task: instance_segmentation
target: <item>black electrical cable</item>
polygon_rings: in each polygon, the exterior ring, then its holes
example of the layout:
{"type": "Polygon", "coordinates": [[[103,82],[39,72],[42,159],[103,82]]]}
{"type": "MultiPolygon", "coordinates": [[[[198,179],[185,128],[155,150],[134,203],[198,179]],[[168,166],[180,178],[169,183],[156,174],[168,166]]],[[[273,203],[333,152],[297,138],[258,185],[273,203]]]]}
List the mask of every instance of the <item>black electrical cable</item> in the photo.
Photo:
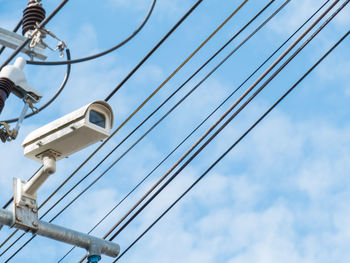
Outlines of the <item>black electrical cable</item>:
{"type": "MultiPolygon", "coordinates": [[[[189,58],[185,59],[187,60],[181,64],[181,66],[176,69],[174,73],[169,77],[167,79],[161,86],[148,97],[149,98],[142,103],[138,108],[123,124],[125,124],[147,101],[173,76],[174,76],[179,69],[185,65],[190,58],[201,49],[201,48],[223,25],[227,23],[230,18],[249,0],[245,0],[244,3],[239,6],[212,34],[202,43],[200,47],[197,48],[195,52],[192,53],[189,58]]],[[[48,200],[52,198],[53,195],[59,191],[62,187],[82,166],[86,164],[89,159],[109,140],[116,132],[116,130],[111,136],[92,153],[75,171],[72,175],[63,182],[46,200],[39,208],[40,209],[48,200]]],[[[186,17],[188,17],[202,1],[203,0],[200,0],[186,13],[174,27],[171,31],[172,31],[184,21],[186,17]]],[[[13,246],[19,239],[18,238],[15,242],[9,246],[13,246]]],[[[6,240],[0,247],[1,247],[9,240],[6,240]]],[[[4,254],[7,251],[4,251],[0,256],[4,254]]],[[[17,230],[11,235],[13,236],[17,231],[17,230]]],[[[10,248],[6,249],[7,250],[10,248]]]]}
{"type": "MultiPolygon", "coordinates": [[[[262,9],[247,23],[224,45],[212,56],[194,73],[176,90],[154,111],[143,121],[116,146],[102,161],[106,159],[127,139],[139,128],[149,119],[168,101],[182,88],[194,77],[220,53],[242,32],[256,19],[276,0],[272,0],[262,9]]],[[[155,127],[163,120],[180,104],[197,88],[204,82],[202,82],[197,85],[190,91],[178,102],[159,120],[140,138],[121,156],[123,156],[135,146],[139,142],[155,127]]],[[[130,192],[107,214],[110,214],[115,209],[134,191],[160,166],[160,164],[150,173],[130,192]]],[[[253,35],[259,30],[273,17],[284,7],[287,1],[276,11],[262,24],[248,37],[241,43],[245,43],[253,35]]],[[[105,216],[89,233],[90,233],[107,217],[105,216]]],[[[105,173],[114,166],[116,163],[115,161],[104,173],[105,173]]],[[[61,260],[71,252],[69,251],[61,260]]],[[[63,196],[67,196],[68,192],[63,196]]],[[[238,47],[234,50],[237,51],[238,47]]],[[[94,170],[98,167],[96,167],[92,170],[94,170]]],[[[91,174],[91,170],[88,175],[91,174]]],[[[231,55],[234,53],[232,51],[231,55]]],[[[161,163],[165,161],[164,159],[161,163]]],[[[100,177],[96,179],[100,179],[100,177]]],[[[77,186],[76,184],[74,188],[77,186]]]]}
{"type": "MultiPolygon", "coordinates": [[[[192,93],[210,76],[206,75],[208,76],[193,88],[180,100],[150,128],[134,143],[115,161],[98,177],[85,188],[70,202],[52,219],[54,219],[62,213],[74,202],[101,178],[119,161],[132,149],[144,138],[176,108],[192,93]]],[[[56,203],[52,205],[50,209],[45,212],[44,216],[49,212],[70,193],[84,180],[93,172],[117,149],[143,124],[154,114],[177,92],[182,88],[207,64],[216,56],[220,53],[218,52],[211,57],[209,61],[208,61],[188,79],[173,93],[154,111],[137,127],[130,133],[111,151],[102,159],[100,163],[95,166],[91,171],[65,193],[56,203]]],[[[277,13],[275,12],[262,24],[265,25],[266,21],[270,20],[277,13]]],[[[245,43],[253,34],[253,32],[249,37],[245,39],[242,43],[245,43]]],[[[234,37],[231,41],[240,33],[244,30],[240,30],[234,37]]],[[[286,3],[291,0],[287,0],[282,8],[284,7],[286,3]]],[[[211,71],[211,75],[217,68],[213,71],[211,71]]],[[[263,27],[259,26],[259,30],[263,27]]],[[[237,47],[234,51],[238,51],[237,47]]],[[[230,56],[231,55],[235,52],[231,52],[230,56]]],[[[254,34],[257,32],[255,29],[254,34]]],[[[280,8],[278,12],[282,9],[280,8]]],[[[243,46],[241,44],[239,47],[243,46]]]]}
{"type": "Polygon", "coordinates": [[[119,205],[139,187],[146,179],[166,161],[172,154],[198,130],[201,126],[223,106],[234,94],[260,70],[278,51],[299,31],[323,8],[330,0],[328,0],[310,17],[285,41],[254,71],[250,76],[246,79],[224,100],[205,118],[203,120],[199,125],[186,136],[186,138],[181,141],[162,161],[156,165],[156,167],[141,180],[125,197],[106,214],[89,232],[88,235],[109,216],[119,205]]]}
{"type": "MultiPolygon", "coordinates": [[[[20,27],[22,24],[23,19],[21,19],[18,23],[13,30],[13,32],[17,32],[20,27]]],[[[6,47],[7,46],[2,46],[0,50],[0,55],[3,53],[6,47]]]]}
{"type": "Polygon", "coordinates": [[[127,43],[137,35],[142,29],[148,21],[154,9],[157,0],[152,0],[151,6],[150,7],[144,19],[137,29],[129,36],[125,39],[116,45],[111,48],[97,54],[82,58],[78,59],[71,60],[65,61],[53,61],[49,62],[43,61],[33,61],[29,60],[28,59],[27,64],[36,65],[43,65],[47,66],[62,65],[78,63],[84,62],[98,58],[110,53],[121,47],[127,43]]]}
{"type": "MultiPolygon", "coordinates": [[[[69,0],[62,0],[62,2],[54,9],[52,13],[48,16],[39,24],[38,28],[40,29],[44,27],[64,6],[69,0]]],[[[28,39],[22,43],[12,54],[2,65],[0,68],[0,70],[5,66],[21,51],[31,40],[30,38],[26,38],[28,39]]]]}
{"type": "Polygon", "coordinates": [[[256,127],[266,116],[296,88],[324,59],[343,41],[347,38],[350,33],[349,30],[344,36],[313,65],[296,83],[275,102],[256,122],[237,140],[201,175],[191,186],[187,188],[185,192],[170,205],[151,225],[128,246],[113,263],[117,262],[127,251],[131,248],[164,216],[189,192],[223,159],[230,151],[256,127]]]}
{"type": "Polygon", "coordinates": [[[130,78],[148,59],[162,44],[177,28],[202,2],[204,0],[200,0],[195,3],[179,21],[171,28],[168,32],[152,49],[132,70],[130,72],[119,84],[106,98],[107,99],[104,100],[108,102],[111,98],[130,78]]]}
{"type": "MultiPolygon", "coordinates": [[[[184,16],[179,19],[179,20],[168,32],[155,46],[142,60],[128,75],[118,86],[119,89],[137,70],[161,45],[185,20],[199,5],[204,0],[199,0],[186,12],[184,16]]],[[[71,177],[73,175],[94,155],[100,147],[99,147],[81,164],[76,171],[58,187],[54,192],[54,193],[49,196],[44,203],[45,204],[48,200],[52,198],[52,196],[60,190],[63,186],[71,177]]],[[[1,247],[2,247],[4,243],[0,246],[1,247]]],[[[13,200],[9,201],[11,203],[12,201],[13,200]]],[[[115,93],[116,89],[114,92],[115,93]]],[[[110,97],[112,96],[111,94],[110,97]]]]}
{"type": "MultiPolygon", "coordinates": [[[[269,83],[294,59],[296,55],[300,53],[305,47],[347,4],[350,0],[348,0],[339,8],[317,29],[315,33],[301,45],[273,74],[251,96],[237,109],[229,119],[222,124],[214,134],[210,136],[196,152],[160,187],[121,227],[109,240],[111,241],[133,221],[139,213],[141,213],[156,196],[166,187],[209,143],[234,119],[269,83]]],[[[147,196],[178,166],[208,135],[215,129],[217,125],[227,117],[230,113],[257,85],[297,44],[340,0],[336,0],[300,37],[275,61],[249,89],[230,107],[208,131],[182,156],[173,166],[135,205],[126,215],[130,215],[145,198],[147,196]]],[[[127,218],[125,215],[123,219],[127,218]]]]}
{"type": "MultiPolygon", "coordinates": [[[[324,17],[335,5],[335,4],[339,2],[339,0],[336,0],[321,16],[321,17],[316,20],[317,21],[312,24],[312,26],[307,29],[298,39],[298,40],[293,43],[277,60],[274,64],[275,65],[271,66],[267,71],[266,70],[262,77],[260,77],[258,81],[254,83],[252,87],[241,97],[239,101],[243,99],[249,92],[255,86],[268,74],[268,72],[272,70],[282,59],[286,54],[288,54],[291,49],[295,47],[298,42],[324,17]]],[[[133,215],[131,219],[125,224],[122,227],[112,238],[113,238],[130,223],[133,218],[144,209],[144,205],[141,209],[136,212],[136,215],[133,215]]],[[[19,251],[34,238],[35,237],[33,237],[18,250],[15,254],[19,251]]],[[[210,132],[210,129],[206,134],[200,141],[204,139],[210,132]]],[[[185,156],[189,154],[196,146],[195,146],[190,149],[190,150],[185,156]]],[[[162,181],[171,171],[171,170],[161,179],[162,181]]],[[[222,119],[218,121],[214,127],[218,125],[218,123],[224,118],[220,118],[222,119]]],[[[179,163],[179,162],[172,168],[173,170],[179,163]]],[[[225,114],[228,115],[229,111],[225,114]]],[[[328,21],[327,24],[330,20],[326,20],[328,21]]],[[[147,201],[146,205],[149,202],[147,201]]],[[[298,50],[300,51],[300,47],[298,50]]],[[[180,162],[182,161],[180,158],[180,162]]]]}
{"type": "MultiPolygon", "coordinates": [[[[168,32],[154,47],[141,61],[128,75],[118,86],[117,88],[119,89],[137,70],[162,44],[185,20],[199,5],[204,0],[199,0],[186,12],[184,16],[179,19],[179,20],[168,32]]],[[[64,180],[66,181],[62,184],[60,186],[48,199],[49,199],[69,180],[64,180]]],[[[108,97],[112,97],[116,90],[115,90],[113,94],[109,94],[111,95],[108,97]]],[[[92,155],[88,156],[90,157],[82,164],[85,164],[86,162],[92,155]]],[[[83,166],[82,165],[77,168],[79,169],[83,166]]],[[[12,200],[8,202],[10,203],[14,200],[12,200]]]]}
{"type": "MultiPolygon", "coordinates": [[[[60,86],[54,95],[43,105],[35,111],[25,116],[25,120],[26,119],[33,116],[33,115],[37,114],[46,108],[52,103],[55,101],[55,100],[60,94],[64,89],[70,76],[71,68],[71,64],[67,64],[67,67],[66,74],[60,86]]],[[[70,60],[71,56],[70,51],[69,49],[66,49],[66,54],[67,60],[70,60]]],[[[12,119],[6,120],[3,122],[10,123],[18,121],[18,118],[14,118],[12,119]]]]}
{"type": "MultiPolygon", "coordinates": [[[[278,47],[259,67],[235,90],[213,111],[193,130],[189,135],[170,152],[152,171],[148,174],[115,206],[108,212],[106,216],[101,219],[89,232],[89,234],[100,224],[127,198],[156,170],[184,143],[189,138],[204,124],[214,113],[230,99],[233,95],[261,69],[283,46],[287,43],[321,10],[330,0],[327,0],[324,4],[309,17],[297,30],[278,47]]],[[[65,257],[71,253],[74,248],[73,246],[59,261],[60,263],[65,257]]]]}

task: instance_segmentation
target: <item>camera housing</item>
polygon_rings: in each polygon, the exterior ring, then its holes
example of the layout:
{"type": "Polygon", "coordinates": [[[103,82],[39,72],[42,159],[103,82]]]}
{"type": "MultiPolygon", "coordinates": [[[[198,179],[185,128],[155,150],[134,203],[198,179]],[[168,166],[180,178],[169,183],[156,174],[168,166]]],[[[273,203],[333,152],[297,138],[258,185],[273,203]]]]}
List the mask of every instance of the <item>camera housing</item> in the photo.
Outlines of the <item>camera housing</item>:
{"type": "Polygon", "coordinates": [[[29,134],[23,141],[22,146],[24,149],[24,155],[29,158],[42,163],[44,156],[53,155],[57,161],[58,160],[65,158],[78,151],[109,136],[111,130],[113,126],[114,113],[111,107],[106,101],[95,101],[42,127],[29,134]]]}

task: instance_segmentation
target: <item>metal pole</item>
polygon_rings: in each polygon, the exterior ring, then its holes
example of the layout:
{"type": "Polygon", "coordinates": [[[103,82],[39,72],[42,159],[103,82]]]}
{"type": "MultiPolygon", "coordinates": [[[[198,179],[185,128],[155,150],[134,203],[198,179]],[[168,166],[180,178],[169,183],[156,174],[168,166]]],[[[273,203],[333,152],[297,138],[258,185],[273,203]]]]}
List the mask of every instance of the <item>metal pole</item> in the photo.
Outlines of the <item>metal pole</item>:
{"type": "MultiPolygon", "coordinates": [[[[117,257],[120,251],[120,248],[118,244],[99,238],[66,228],[53,224],[41,221],[39,221],[38,225],[38,229],[35,234],[76,246],[83,248],[87,250],[91,259],[95,259],[100,258],[101,254],[103,254],[112,257],[117,257]]],[[[0,209],[0,225],[6,225],[12,227],[14,221],[14,217],[13,212],[4,209],[0,209]]]]}

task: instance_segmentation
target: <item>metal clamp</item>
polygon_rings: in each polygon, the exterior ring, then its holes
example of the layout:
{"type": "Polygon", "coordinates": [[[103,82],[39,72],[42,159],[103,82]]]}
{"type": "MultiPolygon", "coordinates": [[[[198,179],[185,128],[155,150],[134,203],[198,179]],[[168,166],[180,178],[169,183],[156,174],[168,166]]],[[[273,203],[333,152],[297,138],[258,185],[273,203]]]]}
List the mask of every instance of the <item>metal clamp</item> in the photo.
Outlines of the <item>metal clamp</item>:
{"type": "Polygon", "coordinates": [[[27,232],[36,232],[38,229],[39,220],[38,216],[37,201],[37,197],[36,193],[32,194],[29,194],[24,191],[24,187],[26,182],[19,180],[21,179],[14,178],[14,221],[12,227],[18,228],[23,230],[27,232]]]}
{"type": "Polygon", "coordinates": [[[25,103],[20,116],[18,119],[15,129],[11,129],[10,125],[5,122],[0,122],[0,138],[3,143],[7,141],[11,141],[16,139],[20,128],[27,112],[30,107],[34,113],[38,110],[33,106],[33,102],[35,102],[35,98],[34,98],[28,94],[27,94],[24,100],[25,103]]]}
{"type": "Polygon", "coordinates": [[[65,42],[59,38],[53,33],[47,29],[43,28],[39,28],[39,27],[38,23],[36,27],[30,35],[31,40],[32,39],[29,45],[30,48],[34,48],[38,45],[42,45],[53,51],[55,51],[59,50],[60,52],[60,57],[63,57],[64,55],[64,51],[67,47],[67,46],[66,42],[65,42]],[[45,38],[46,38],[47,35],[49,35],[53,38],[59,41],[59,42],[56,47],[57,48],[52,48],[42,40],[45,38]]]}

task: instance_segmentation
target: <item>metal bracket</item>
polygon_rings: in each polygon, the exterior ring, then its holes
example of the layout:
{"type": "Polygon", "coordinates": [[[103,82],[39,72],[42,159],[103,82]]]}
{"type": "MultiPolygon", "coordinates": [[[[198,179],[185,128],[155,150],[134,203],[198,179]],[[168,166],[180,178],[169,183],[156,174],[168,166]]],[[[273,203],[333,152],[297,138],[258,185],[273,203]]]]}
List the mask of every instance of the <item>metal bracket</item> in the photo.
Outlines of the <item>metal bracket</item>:
{"type": "Polygon", "coordinates": [[[25,117],[26,113],[30,107],[33,111],[35,109],[33,105],[33,98],[30,96],[28,94],[24,100],[25,104],[22,110],[20,117],[19,117],[15,128],[11,129],[10,125],[5,122],[0,122],[0,138],[2,142],[11,141],[16,139],[20,128],[25,117]]]}
{"type": "Polygon", "coordinates": [[[1,141],[5,143],[7,141],[11,141],[13,139],[14,135],[13,130],[11,130],[10,125],[9,125],[5,122],[0,122],[0,137],[1,141]]]}
{"type": "Polygon", "coordinates": [[[31,41],[29,45],[31,48],[35,48],[37,45],[41,45],[51,50],[51,51],[55,51],[59,50],[60,52],[60,57],[64,57],[64,51],[67,47],[67,44],[59,38],[53,33],[47,29],[45,28],[39,28],[39,24],[37,24],[36,27],[30,35],[31,41]],[[43,39],[48,35],[49,35],[53,38],[59,41],[55,49],[50,47],[50,46],[43,41],[43,39]]]}
{"type": "Polygon", "coordinates": [[[25,231],[37,232],[38,228],[39,220],[38,216],[37,201],[37,194],[29,194],[24,192],[24,186],[26,182],[19,180],[21,179],[14,178],[14,218],[13,227],[21,229],[25,231]]]}
{"type": "MultiPolygon", "coordinates": [[[[17,49],[23,42],[27,40],[27,38],[23,36],[13,32],[7,30],[3,28],[0,28],[0,44],[2,45],[13,49],[17,49]]],[[[45,54],[45,46],[44,46],[40,44],[31,49],[28,45],[21,51],[32,57],[35,57],[41,60],[45,60],[47,57],[45,54]]]]}

